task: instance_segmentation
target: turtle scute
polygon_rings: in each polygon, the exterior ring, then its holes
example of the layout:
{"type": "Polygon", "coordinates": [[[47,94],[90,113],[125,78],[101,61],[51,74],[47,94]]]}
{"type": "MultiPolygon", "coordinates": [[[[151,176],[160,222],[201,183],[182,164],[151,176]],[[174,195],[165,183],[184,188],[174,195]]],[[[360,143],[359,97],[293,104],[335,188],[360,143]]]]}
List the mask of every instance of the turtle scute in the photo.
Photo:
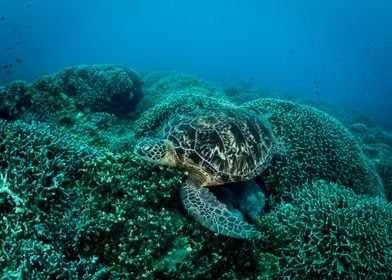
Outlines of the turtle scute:
{"type": "Polygon", "coordinates": [[[186,169],[193,167],[204,169],[209,176],[219,182],[232,182],[248,180],[258,175],[267,167],[274,152],[275,142],[269,121],[261,116],[254,113],[250,113],[244,110],[231,108],[232,109],[200,109],[186,114],[180,115],[170,121],[166,126],[164,130],[164,138],[172,142],[175,148],[176,153],[179,157],[179,167],[186,169]],[[189,158],[192,163],[189,163],[189,158]],[[185,162],[186,165],[182,167],[185,162]]]}

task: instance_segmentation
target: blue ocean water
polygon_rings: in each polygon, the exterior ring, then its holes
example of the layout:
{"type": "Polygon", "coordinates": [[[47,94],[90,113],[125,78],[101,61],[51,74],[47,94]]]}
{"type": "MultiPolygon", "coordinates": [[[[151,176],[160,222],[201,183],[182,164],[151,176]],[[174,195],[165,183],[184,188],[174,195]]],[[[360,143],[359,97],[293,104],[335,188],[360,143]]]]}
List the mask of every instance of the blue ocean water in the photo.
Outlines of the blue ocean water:
{"type": "Polygon", "coordinates": [[[235,1],[231,0],[120,0],[112,1],[94,0],[0,0],[0,83],[18,79],[31,81],[43,74],[55,72],[70,65],[111,63],[125,65],[136,69],[167,68],[196,75],[211,81],[228,84],[240,81],[291,91],[315,101],[321,100],[369,114],[387,122],[392,116],[392,2],[387,0],[374,1],[358,0],[337,1],[283,0],[272,1],[260,0],[235,1]]]}

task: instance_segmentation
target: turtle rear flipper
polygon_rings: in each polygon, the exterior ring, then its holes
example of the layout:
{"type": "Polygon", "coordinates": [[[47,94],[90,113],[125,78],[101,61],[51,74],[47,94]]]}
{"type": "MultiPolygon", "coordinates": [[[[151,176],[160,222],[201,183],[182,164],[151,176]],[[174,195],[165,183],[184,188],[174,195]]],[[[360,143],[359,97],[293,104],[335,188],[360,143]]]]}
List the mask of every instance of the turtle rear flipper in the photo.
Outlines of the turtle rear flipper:
{"type": "Polygon", "coordinates": [[[183,186],[181,193],[181,198],[185,208],[190,215],[197,221],[207,228],[219,234],[227,235],[227,236],[235,238],[243,238],[243,239],[256,237],[259,233],[253,226],[241,220],[235,216],[227,209],[226,205],[218,201],[214,195],[206,188],[202,187],[198,187],[188,180],[183,186]]]}

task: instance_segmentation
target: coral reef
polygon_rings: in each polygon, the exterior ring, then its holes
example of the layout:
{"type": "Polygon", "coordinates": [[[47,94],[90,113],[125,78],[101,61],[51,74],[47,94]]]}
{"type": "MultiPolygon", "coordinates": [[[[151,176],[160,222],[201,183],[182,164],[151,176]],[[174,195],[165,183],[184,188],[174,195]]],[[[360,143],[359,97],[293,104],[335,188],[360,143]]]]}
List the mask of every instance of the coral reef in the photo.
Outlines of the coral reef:
{"type": "Polygon", "coordinates": [[[386,131],[376,127],[369,127],[366,125],[362,123],[355,123],[351,125],[350,124],[349,129],[357,139],[361,146],[364,146],[369,144],[373,144],[380,143],[388,145],[392,148],[392,134],[386,131]]]}
{"type": "Polygon", "coordinates": [[[8,84],[0,89],[0,118],[8,120],[24,120],[28,122],[34,120],[48,123],[52,125],[66,127],[72,133],[95,145],[102,146],[109,146],[114,149],[124,147],[124,143],[133,142],[133,133],[129,127],[129,119],[134,115],[134,111],[142,95],[142,82],[135,71],[123,67],[112,65],[83,65],[65,69],[57,73],[40,77],[31,85],[21,81],[16,81],[8,84]]]}
{"type": "Polygon", "coordinates": [[[31,102],[33,110],[43,115],[64,113],[63,110],[77,110],[85,113],[96,112],[105,112],[114,114],[120,116],[131,113],[141,97],[142,91],[142,83],[136,72],[126,68],[114,65],[83,65],[81,66],[71,67],[52,75],[44,76],[35,81],[30,89],[33,93],[31,102]]]}
{"type": "Polygon", "coordinates": [[[186,91],[208,91],[212,96],[217,95],[215,90],[212,85],[197,77],[173,71],[159,71],[153,71],[142,74],[143,84],[143,88],[144,94],[134,113],[138,116],[147,110],[166,99],[170,94],[182,93],[186,91]]]}
{"type": "Polygon", "coordinates": [[[72,125],[83,120],[87,116],[92,113],[102,112],[112,114],[120,118],[132,116],[135,108],[142,96],[142,82],[136,73],[132,70],[123,67],[112,65],[83,65],[65,69],[55,74],[43,76],[38,79],[31,85],[21,81],[16,81],[9,84],[4,87],[0,88],[0,117],[9,120],[13,120],[22,118],[26,120],[34,119],[64,125],[72,125]]]}
{"type": "Polygon", "coordinates": [[[8,120],[15,120],[19,118],[26,110],[28,110],[31,105],[31,98],[28,92],[28,84],[23,81],[15,81],[8,84],[3,87],[0,87],[0,118],[8,120]]]}
{"type": "Polygon", "coordinates": [[[379,143],[374,144],[370,144],[363,147],[364,153],[371,159],[374,164],[376,169],[382,180],[384,185],[386,197],[388,201],[392,201],[392,147],[385,144],[379,143]]]}
{"type": "Polygon", "coordinates": [[[291,187],[317,179],[324,179],[351,188],[358,194],[383,195],[383,185],[375,186],[377,174],[373,172],[359,146],[348,130],[334,118],[312,107],[274,99],[260,99],[246,103],[241,107],[260,113],[272,113],[270,119],[275,135],[285,147],[286,153],[275,158],[271,165],[259,178],[259,183],[264,186],[264,190],[271,204],[274,197],[279,199],[290,191],[291,187]]]}
{"type": "Polygon", "coordinates": [[[389,201],[392,201],[392,135],[388,132],[378,127],[369,127],[362,123],[354,123],[349,128],[350,130],[356,138],[359,144],[361,145],[364,152],[371,161],[378,173],[384,185],[386,197],[389,201]]]}
{"type": "Polygon", "coordinates": [[[259,252],[252,250],[252,242],[241,242],[228,238],[216,238],[208,231],[204,230],[184,213],[177,194],[183,177],[178,171],[160,168],[138,162],[130,153],[113,153],[103,149],[90,148],[72,137],[67,137],[64,131],[56,130],[45,124],[18,122],[11,123],[1,122],[0,145],[1,154],[0,201],[3,217],[0,223],[2,245],[0,257],[1,274],[8,277],[41,279],[49,276],[57,278],[142,278],[200,279],[204,277],[215,278],[227,274],[234,275],[238,278],[249,277],[255,273],[262,273],[256,267],[264,268],[268,263],[258,266],[259,252]]]}
{"type": "MultiPolygon", "coordinates": [[[[220,190],[229,207],[239,209],[238,214],[252,217],[263,238],[252,240],[239,240],[216,235],[205,229],[186,214],[178,196],[185,175],[174,169],[159,167],[140,161],[130,153],[135,137],[157,135],[165,122],[174,115],[203,107],[237,108],[225,94],[194,77],[171,72],[156,72],[143,75],[145,87],[134,71],[122,67],[93,65],[73,67],[52,75],[44,76],[31,85],[17,81],[0,88],[0,240],[0,274],[2,279],[283,279],[348,279],[353,278],[392,279],[392,254],[391,250],[392,206],[382,199],[359,194],[376,195],[383,192],[376,170],[381,175],[387,196],[391,201],[391,154],[389,134],[373,127],[356,124],[350,128],[362,146],[363,152],[352,135],[337,120],[311,107],[273,99],[253,100],[240,107],[262,114],[269,113],[274,132],[285,151],[274,158],[269,168],[254,182],[243,183],[220,190]],[[143,104],[139,103],[143,89],[148,96],[143,104]]],[[[233,96],[242,102],[247,96],[235,91],[233,96]]]]}
{"type": "Polygon", "coordinates": [[[56,130],[45,124],[34,123],[30,124],[18,121],[11,123],[1,121],[0,126],[0,205],[2,216],[0,223],[0,238],[2,242],[0,257],[0,274],[6,279],[46,278],[50,275],[65,278],[78,276],[75,271],[94,271],[98,274],[104,266],[97,262],[96,256],[86,257],[80,255],[76,258],[70,255],[78,247],[79,252],[92,250],[92,246],[99,236],[91,225],[91,220],[83,219],[83,191],[73,186],[80,179],[79,171],[86,162],[97,154],[95,150],[72,138],[65,135],[62,131],[56,130]],[[66,229],[73,232],[75,236],[67,236],[63,234],[66,229]],[[80,223],[74,223],[76,217],[80,217],[80,223]]]}
{"type": "Polygon", "coordinates": [[[364,195],[357,195],[351,190],[333,183],[328,183],[324,181],[317,181],[310,184],[305,184],[291,193],[290,204],[283,203],[268,214],[262,217],[260,223],[264,236],[260,245],[267,251],[271,251],[279,257],[281,272],[280,278],[296,279],[389,279],[392,275],[392,249],[390,244],[392,220],[392,205],[378,198],[370,198],[364,195]]]}
{"type": "Polygon", "coordinates": [[[234,84],[229,86],[223,87],[222,91],[229,97],[230,101],[236,104],[240,104],[257,99],[269,97],[272,98],[287,99],[289,94],[269,87],[263,88],[254,87],[252,83],[241,82],[243,83],[234,84]]]}
{"type": "Polygon", "coordinates": [[[139,119],[135,121],[134,129],[137,136],[156,136],[164,124],[173,116],[177,114],[184,113],[200,108],[210,107],[215,108],[226,108],[235,107],[219,92],[212,92],[203,88],[193,87],[193,88],[176,91],[166,96],[164,100],[149,109],[142,114],[139,119]]]}
{"type": "Polygon", "coordinates": [[[214,90],[213,86],[209,83],[197,77],[190,75],[173,71],[153,71],[146,74],[142,76],[144,83],[144,88],[151,92],[151,93],[163,95],[166,93],[175,91],[179,90],[190,89],[194,87],[204,88],[208,90],[214,90]]]}

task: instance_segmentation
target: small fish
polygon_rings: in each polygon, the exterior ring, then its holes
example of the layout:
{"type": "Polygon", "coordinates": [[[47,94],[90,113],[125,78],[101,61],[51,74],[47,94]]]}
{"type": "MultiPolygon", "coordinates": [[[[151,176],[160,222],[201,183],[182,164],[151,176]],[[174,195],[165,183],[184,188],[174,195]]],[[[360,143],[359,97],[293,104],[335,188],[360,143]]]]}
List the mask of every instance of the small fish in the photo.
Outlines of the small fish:
{"type": "Polygon", "coordinates": [[[0,21],[4,21],[6,18],[7,17],[3,16],[0,18],[0,21]]]}
{"type": "Polygon", "coordinates": [[[318,80],[314,79],[313,82],[313,84],[318,84],[318,80]]]}
{"type": "Polygon", "coordinates": [[[22,58],[17,56],[16,58],[15,56],[15,62],[18,64],[22,64],[23,63],[23,59],[22,58]]]}
{"type": "Polygon", "coordinates": [[[320,94],[320,92],[319,91],[315,91],[315,93],[318,97],[320,94]]]}
{"type": "Polygon", "coordinates": [[[6,51],[10,51],[14,49],[14,48],[10,46],[6,48],[6,51]]]}
{"type": "Polygon", "coordinates": [[[7,70],[10,69],[15,65],[11,64],[6,64],[1,67],[7,70]]]}

